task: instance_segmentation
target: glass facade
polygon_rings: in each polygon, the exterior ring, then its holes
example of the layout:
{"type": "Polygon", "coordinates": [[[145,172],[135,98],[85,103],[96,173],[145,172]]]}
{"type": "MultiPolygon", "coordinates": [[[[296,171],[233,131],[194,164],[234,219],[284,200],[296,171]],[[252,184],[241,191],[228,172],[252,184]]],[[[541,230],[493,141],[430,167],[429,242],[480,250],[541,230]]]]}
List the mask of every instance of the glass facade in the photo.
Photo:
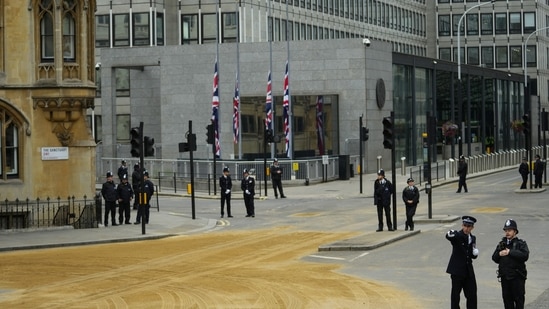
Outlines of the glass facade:
{"type": "Polygon", "coordinates": [[[466,156],[489,153],[495,151],[525,148],[524,133],[512,131],[511,124],[513,120],[520,119],[524,113],[523,86],[519,75],[513,75],[498,71],[471,67],[458,78],[456,64],[414,56],[394,54],[393,79],[394,84],[393,97],[395,116],[395,146],[397,158],[406,157],[407,165],[417,165],[426,161],[422,133],[427,133],[427,112],[436,117],[436,137],[437,145],[432,147],[434,152],[433,161],[457,157],[462,154],[466,156]]]}

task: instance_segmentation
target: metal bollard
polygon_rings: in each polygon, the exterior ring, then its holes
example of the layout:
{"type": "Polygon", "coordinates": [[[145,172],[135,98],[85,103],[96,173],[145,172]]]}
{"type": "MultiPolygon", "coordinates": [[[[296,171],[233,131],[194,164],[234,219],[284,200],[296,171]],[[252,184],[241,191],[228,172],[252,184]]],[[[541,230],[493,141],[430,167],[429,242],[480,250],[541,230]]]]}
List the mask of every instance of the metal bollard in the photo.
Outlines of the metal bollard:
{"type": "Polygon", "coordinates": [[[377,157],[377,170],[383,169],[382,168],[382,156],[380,155],[378,156],[377,157]]]}
{"type": "Polygon", "coordinates": [[[406,157],[401,157],[401,174],[402,176],[406,175],[406,157]]]}

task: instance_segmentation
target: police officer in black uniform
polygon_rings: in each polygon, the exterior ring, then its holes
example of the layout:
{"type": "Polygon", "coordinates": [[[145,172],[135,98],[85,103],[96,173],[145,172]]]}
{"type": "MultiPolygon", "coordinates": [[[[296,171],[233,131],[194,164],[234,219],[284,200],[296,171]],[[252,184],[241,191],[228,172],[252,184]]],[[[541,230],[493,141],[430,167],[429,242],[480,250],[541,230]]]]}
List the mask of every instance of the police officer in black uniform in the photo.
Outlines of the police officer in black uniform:
{"type": "Polygon", "coordinates": [[[535,157],[534,167],[533,171],[535,183],[534,181],[534,188],[542,188],[542,176],[545,168],[544,167],[544,162],[541,161],[541,159],[540,155],[536,154],[535,157]]]}
{"type": "MultiPolygon", "coordinates": [[[[141,175],[139,163],[134,164],[134,169],[132,173],[132,189],[136,195],[138,191],[139,193],[139,188],[141,180],[141,175]]],[[[136,210],[138,209],[138,202],[139,204],[138,198],[135,198],[134,201],[133,209],[136,210]]]]}
{"type": "Polygon", "coordinates": [[[525,263],[529,257],[529,249],[527,244],[524,240],[517,238],[518,230],[516,220],[508,219],[505,223],[503,228],[505,235],[497,246],[492,256],[494,262],[499,264],[498,269],[498,277],[501,281],[502,295],[505,309],[523,309],[525,301],[525,281],[527,277],[527,272],[525,263]]]}
{"type": "Polygon", "coordinates": [[[223,174],[219,179],[219,183],[221,190],[220,189],[221,195],[221,218],[225,217],[224,216],[224,207],[226,201],[227,207],[227,213],[229,218],[233,217],[231,214],[231,196],[232,184],[232,180],[230,176],[230,172],[228,167],[223,168],[223,174]]]}
{"type": "Polygon", "coordinates": [[[527,184],[529,173],[528,159],[525,157],[522,158],[522,162],[519,166],[519,170],[518,171],[522,178],[522,183],[520,189],[527,189],[527,184]]]}
{"type": "Polygon", "coordinates": [[[458,162],[457,174],[459,175],[458,190],[455,192],[460,194],[463,187],[465,193],[469,192],[468,191],[466,181],[466,176],[468,172],[468,166],[464,156],[462,155],[461,155],[458,162]]]}
{"type": "Polygon", "coordinates": [[[241,181],[241,188],[243,192],[243,195],[247,214],[246,217],[255,217],[254,197],[255,193],[255,182],[254,178],[249,175],[249,171],[245,168],[243,171],[243,177],[241,181]]]}
{"type": "Polygon", "coordinates": [[[102,185],[101,193],[105,201],[105,207],[104,224],[106,228],[108,225],[109,212],[112,220],[112,226],[117,226],[115,217],[116,215],[116,203],[117,199],[116,186],[113,180],[113,174],[109,170],[106,174],[107,181],[102,185]]]}
{"type": "Polygon", "coordinates": [[[149,173],[146,171],[143,172],[144,182],[143,186],[144,188],[144,192],[146,196],[146,201],[145,199],[144,205],[140,205],[138,209],[138,211],[135,224],[140,224],[142,217],[146,224],[150,223],[149,222],[150,208],[150,200],[154,193],[154,184],[149,179],[149,173]]]}
{"type": "Polygon", "coordinates": [[[415,215],[418,203],[419,203],[420,193],[418,188],[414,184],[414,178],[408,178],[407,185],[403,190],[402,194],[402,198],[405,204],[406,216],[405,230],[407,231],[409,228],[412,232],[414,230],[414,226],[413,217],[415,215]]]}
{"type": "Polygon", "coordinates": [[[445,238],[450,241],[452,245],[452,253],[447,268],[446,272],[450,274],[452,283],[451,296],[451,309],[459,309],[460,297],[461,290],[463,290],[466,301],[466,309],[477,309],[477,285],[472,260],[478,258],[479,251],[476,247],[476,237],[471,233],[477,220],[471,216],[462,216],[462,227],[461,231],[453,230],[448,231],[445,238]]]}
{"type": "Polygon", "coordinates": [[[385,173],[383,169],[380,169],[377,173],[377,178],[374,184],[374,203],[377,207],[378,221],[378,228],[375,232],[379,232],[383,231],[383,213],[385,210],[385,214],[388,228],[389,231],[394,231],[393,228],[391,218],[391,194],[393,194],[393,188],[392,184],[389,180],[385,179],[385,173]]]}
{"type": "Polygon", "coordinates": [[[124,175],[128,175],[127,163],[126,160],[122,160],[121,162],[121,166],[118,169],[117,175],[118,175],[120,181],[122,181],[122,179],[124,175]]]}
{"type": "Polygon", "coordinates": [[[270,167],[270,171],[275,198],[278,198],[278,193],[280,193],[280,197],[282,198],[286,198],[286,197],[283,192],[282,184],[281,180],[283,171],[282,167],[280,166],[277,158],[276,157],[273,161],[273,165],[270,167]]]}
{"type": "Polygon", "coordinates": [[[117,192],[117,197],[119,208],[119,224],[131,224],[130,219],[131,210],[130,207],[131,201],[133,200],[134,192],[131,186],[128,181],[128,176],[123,174],[122,178],[122,182],[118,185],[116,190],[117,192]]]}

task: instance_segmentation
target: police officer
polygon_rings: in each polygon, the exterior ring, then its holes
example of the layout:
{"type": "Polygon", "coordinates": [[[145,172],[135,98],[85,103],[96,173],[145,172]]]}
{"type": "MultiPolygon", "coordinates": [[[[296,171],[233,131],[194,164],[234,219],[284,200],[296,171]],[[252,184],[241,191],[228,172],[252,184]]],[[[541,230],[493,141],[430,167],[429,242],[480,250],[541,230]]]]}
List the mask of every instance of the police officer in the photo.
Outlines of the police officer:
{"type": "Polygon", "coordinates": [[[541,160],[540,155],[536,154],[535,157],[534,167],[533,172],[535,181],[534,184],[534,188],[542,188],[542,177],[544,170],[544,164],[541,160]]]}
{"type": "Polygon", "coordinates": [[[450,274],[452,283],[451,296],[451,309],[459,309],[460,297],[461,290],[463,290],[466,301],[466,309],[477,309],[477,289],[476,280],[472,260],[478,258],[479,251],[476,247],[476,237],[471,233],[477,220],[471,216],[462,216],[462,228],[460,231],[454,230],[449,230],[446,235],[446,239],[450,241],[452,245],[452,253],[447,268],[446,272],[450,274]]]}
{"type": "Polygon", "coordinates": [[[391,196],[393,193],[393,188],[392,184],[389,180],[385,179],[385,173],[383,169],[380,169],[377,173],[377,178],[374,184],[374,203],[377,207],[378,221],[378,228],[375,232],[379,232],[383,231],[383,213],[385,210],[385,214],[388,228],[389,231],[394,231],[393,228],[391,218],[391,196]]]}
{"type": "Polygon", "coordinates": [[[219,183],[221,190],[221,218],[225,217],[224,216],[224,207],[226,201],[227,207],[227,213],[229,218],[233,217],[231,214],[231,198],[232,180],[230,176],[230,172],[228,167],[223,168],[223,174],[219,179],[219,183]]]}
{"type": "Polygon", "coordinates": [[[520,189],[527,189],[527,184],[529,173],[528,159],[525,157],[522,158],[522,162],[519,166],[519,170],[518,171],[519,173],[522,177],[522,183],[520,189]]]}
{"type": "Polygon", "coordinates": [[[414,184],[414,178],[408,178],[407,182],[407,186],[403,189],[402,196],[405,205],[406,215],[406,219],[405,228],[406,232],[409,228],[412,232],[414,230],[414,226],[413,217],[415,214],[417,207],[418,202],[419,204],[420,193],[418,188],[414,184]]]}
{"type": "Polygon", "coordinates": [[[128,175],[127,164],[126,160],[122,160],[121,162],[121,166],[118,169],[117,175],[118,175],[120,181],[122,181],[122,179],[124,175],[128,175]]]}
{"type": "Polygon", "coordinates": [[[131,211],[130,206],[132,199],[133,201],[134,192],[131,186],[128,181],[128,176],[123,174],[122,178],[122,182],[118,185],[116,190],[117,192],[117,197],[119,208],[119,224],[123,224],[123,222],[126,224],[131,224],[130,219],[130,215],[131,211]]]}
{"type": "MultiPolygon", "coordinates": [[[[141,175],[139,163],[134,164],[134,170],[132,173],[132,188],[135,194],[139,192],[139,188],[141,180],[141,175]]],[[[136,210],[138,209],[138,198],[135,198],[134,201],[133,209],[136,210]]]]}
{"type": "Polygon", "coordinates": [[[140,205],[138,209],[138,211],[135,224],[140,224],[142,217],[146,224],[150,223],[149,222],[150,208],[150,200],[154,193],[154,184],[149,179],[149,174],[146,170],[143,173],[144,182],[143,186],[144,188],[144,192],[146,196],[146,200],[144,201],[144,205],[140,205]]]}
{"type": "Polygon", "coordinates": [[[505,309],[520,309],[524,308],[525,298],[525,281],[527,277],[527,272],[525,263],[529,257],[529,251],[527,243],[524,240],[517,238],[518,230],[516,220],[508,219],[505,223],[503,228],[505,235],[497,246],[492,256],[492,260],[498,264],[498,277],[501,281],[502,295],[505,309]]]}
{"type": "Polygon", "coordinates": [[[102,185],[101,193],[105,201],[105,207],[104,224],[106,228],[108,225],[109,212],[112,220],[112,226],[117,226],[115,217],[116,215],[116,203],[117,199],[116,186],[113,180],[113,174],[109,170],[106,174],[107,181],[102,185]]]}
{"type": "Polygon", "coordinates": [[[273,165],[270,167],[270,171],[275,198],[278,198],[278,193],[280,193],[280,197],[282,198],[286,198],[286,197],[283,192],[282,184],[281,180],[283,171],[282,167],[280,166],[277,158],[276,157],[273,161],[273,165]]]}
{"type": "Polygon", "coordinates": [[[241,181],[241,188],[243,192],[243,195],[247,214],[246,217],[255,217],[254,197],[255,193],[255,179],[249,175],[249,171],[245,168],[243,171],[243,177],[241,181]]]}
{"type": "Polygon", "coordinates": [[[466,181],[466,177],[468,170],[468,166],[464,156],[462,155],[461,155],[458,162],[458,166],[457,173],[459,175],[458,190],[455,192],[460,194],[463,187],[465,193],[469,192],[468,191],[466,181]]]}

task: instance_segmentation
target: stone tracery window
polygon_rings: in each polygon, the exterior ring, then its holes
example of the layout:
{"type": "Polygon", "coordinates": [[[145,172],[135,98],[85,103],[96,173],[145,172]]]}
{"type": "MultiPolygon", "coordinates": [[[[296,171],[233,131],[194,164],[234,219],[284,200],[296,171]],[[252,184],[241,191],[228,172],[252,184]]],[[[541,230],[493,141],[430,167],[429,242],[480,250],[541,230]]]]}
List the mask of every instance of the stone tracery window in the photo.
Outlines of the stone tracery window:
{"type": "Polygon", "coordinates": [[[53,61],[54,57],[54,20],[53,16],[54,12],[54,0],[42,0],[39,5],[40,31],[41,39],[40,43],[41,49],[41,61],[53,61]]]}
{"type": "Polygon", "coordinates": [[[6,110],[0,106],[0,181],[20,177],[20,133],[21,124],[6,110]]]}

